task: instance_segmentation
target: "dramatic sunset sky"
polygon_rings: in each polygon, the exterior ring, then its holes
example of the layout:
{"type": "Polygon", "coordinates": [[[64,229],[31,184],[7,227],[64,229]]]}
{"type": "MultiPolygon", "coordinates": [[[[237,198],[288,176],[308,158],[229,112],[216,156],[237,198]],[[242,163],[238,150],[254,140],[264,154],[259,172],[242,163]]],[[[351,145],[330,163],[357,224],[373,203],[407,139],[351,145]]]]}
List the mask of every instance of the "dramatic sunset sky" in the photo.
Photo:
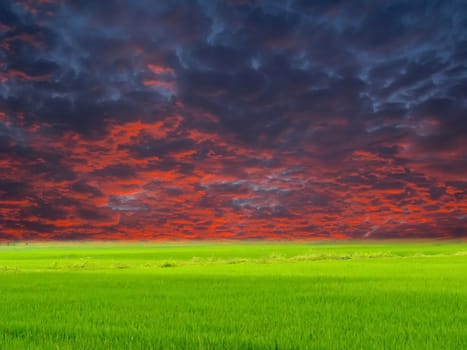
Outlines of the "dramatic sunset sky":
{"type": "Polygon", "coordinates": [[[190,238],[269,239],[412,238],[467,237],[467,1],[217,1],[205,0],[193,1],[1,0],[0,11],[0,239],[145,239],[190,238]]]}

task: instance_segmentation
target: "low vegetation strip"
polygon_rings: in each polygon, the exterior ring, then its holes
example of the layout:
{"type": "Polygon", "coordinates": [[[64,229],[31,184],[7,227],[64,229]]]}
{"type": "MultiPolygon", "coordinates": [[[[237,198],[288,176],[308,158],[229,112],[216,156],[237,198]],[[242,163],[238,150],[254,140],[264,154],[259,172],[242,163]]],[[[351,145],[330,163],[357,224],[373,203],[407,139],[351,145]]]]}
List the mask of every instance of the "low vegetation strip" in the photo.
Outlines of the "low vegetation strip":
{"type": "Polygon", "coordinates": [[[195,243],[178,242],[169,244],[117,243],[16,244],[0,246],[0,349],[345,349],[467,349],[467,248],[464,242],[276,243],[195,243]]]}

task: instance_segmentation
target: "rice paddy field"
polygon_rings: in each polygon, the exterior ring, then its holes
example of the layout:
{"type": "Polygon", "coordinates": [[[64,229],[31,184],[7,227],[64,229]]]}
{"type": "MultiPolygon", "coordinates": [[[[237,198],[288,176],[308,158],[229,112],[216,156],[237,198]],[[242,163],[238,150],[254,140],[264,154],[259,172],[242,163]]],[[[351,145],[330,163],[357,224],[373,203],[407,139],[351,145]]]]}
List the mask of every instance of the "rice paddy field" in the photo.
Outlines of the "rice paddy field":
{"type": "Polygon", "coordinates": [[[45,243],[0,245],[0,349],[426,349],[467,349],[467,245],[463,242],[437,242],[264,243],[259,242],[241,243],[45,243]]]}

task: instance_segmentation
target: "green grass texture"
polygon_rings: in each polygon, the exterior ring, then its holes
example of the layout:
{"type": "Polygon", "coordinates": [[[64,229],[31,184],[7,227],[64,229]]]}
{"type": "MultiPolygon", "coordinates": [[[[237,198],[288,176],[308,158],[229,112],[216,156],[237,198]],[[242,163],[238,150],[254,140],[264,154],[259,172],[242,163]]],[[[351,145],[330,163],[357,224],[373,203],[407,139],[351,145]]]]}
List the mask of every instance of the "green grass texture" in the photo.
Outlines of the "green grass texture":
{"type": "Polygon", "coordinates": [[[20,243],[0,246],[0,349],[312,349],[467,349],[467,245],[463,241],[403,242],[251,242],[99,243],[20,243]]]}

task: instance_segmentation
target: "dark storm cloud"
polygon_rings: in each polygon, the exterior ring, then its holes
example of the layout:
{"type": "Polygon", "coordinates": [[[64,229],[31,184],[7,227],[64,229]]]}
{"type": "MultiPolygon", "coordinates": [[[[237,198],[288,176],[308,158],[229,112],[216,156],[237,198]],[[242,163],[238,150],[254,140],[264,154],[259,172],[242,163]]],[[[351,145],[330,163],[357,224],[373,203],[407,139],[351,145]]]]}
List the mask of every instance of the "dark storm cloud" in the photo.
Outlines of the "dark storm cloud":
{"type": "Polygon", "coordinates": [[[363,3],[336,1],[122,1],[3,1],[0,10],[0,168],[4,169],[0,185],[0,237],[32,238],[49,233],[53,238],[114,237],[165,237],[174,232],[186,237],[290,237],[363,237],[416,236],[420,230],[427,236],[462,236],[467,230],[465,199],[467,164],[467,66],[467,4],[463,1],[375,1],[363,3]]]}
{"type": "Polygon", "coordinates": [[[103,196],[103,193],[97,188],[88,184],[88,183],[82,180],[79,181],[74,183],[70,186],[70,190],[81,193],[89,194],[89,195],[98,197],[103,196]]]}
{"type": "Polygon", "coordinates": [[[0,197],[2,201],[19,200],[25,197],[31,190],[27,184],[18,181],[4,180],[0,182],[0,197]]]}
{"type": "MultiPolygon", "coordinates": [[[[136,115],[143,117],[155,114],[168,99],[163,92],[148,88],[141,83],[148,63],[156,63],[173,60],[175,53],[166,49],[154,56],[155,62],[146,62],[142,54],[147,48],[150,52],[156,38],[146,34],[128,32],[118,29],[120,16],[126,15],[128,20],[140,23],[136,28],[141,28],[142,24],[149,26],[152,21],[160,20],[169,27],[176,23],[177,17],[170,8],[156,12],[152,18],[136,7],[127,14],[124,3],[111,7],[116,11],[108,11],[110,3],[80,2],[76,7],[72,4],[60,6],[57,14],[35,24],[31,18],[23,13],[21,6],[11,3],[3,15],[4,21],[11,28],[3,38],[4,46],[6,79],[3,97],[10,113],[25,113],[25,117],[31,122],[38,119],[42,122],[50,123],[59,129],[75,130],[81,133],[95,133],[104,127],[105,120],[111,117],[121,121],[130,120],[136,115]],[[71,11],[75,11],[69,21],[65,20],[71,11]],[[139,14],[144,14],[144,19],[140,19],[139,14]]],[[[198,24],[185,21],[186,29],[174,34],[174,43],[184,35],[191,37],[194,31],[189,29],[190,24],[198,28],[198,24]]],[[[189,5],[181,17],[190,15],[189,5]]],[[[161,35],[166,36],[167,28],[161,28],[161,35]]],[[[194,14],[189,18],[195,18],[194,14]]]]}
{"type": "Polygon", "coordinates": [[[172,140],[164,139],[165,140],[155,139],[149,136],[145,136],[138,138],[136,142],[128,147],[130,154],[134,157],[138,159],[151,158],[157,157],[161,158],[165,158],[172,154],[180,152],[187,150],[192,150],[194,146],[194,142],[189,139],[176,138],[172,140]]]}
{"type": "Polygon", "coordinates": [[[112,165],[109,165],[102,169],[97,170],[93,172],[93,175],[102,176],[102,177],[127,178],[131,179],[131,178],[135,177],[136,174],[134,170],[130,165],[122,164],[116,164],[112,165]]]}

